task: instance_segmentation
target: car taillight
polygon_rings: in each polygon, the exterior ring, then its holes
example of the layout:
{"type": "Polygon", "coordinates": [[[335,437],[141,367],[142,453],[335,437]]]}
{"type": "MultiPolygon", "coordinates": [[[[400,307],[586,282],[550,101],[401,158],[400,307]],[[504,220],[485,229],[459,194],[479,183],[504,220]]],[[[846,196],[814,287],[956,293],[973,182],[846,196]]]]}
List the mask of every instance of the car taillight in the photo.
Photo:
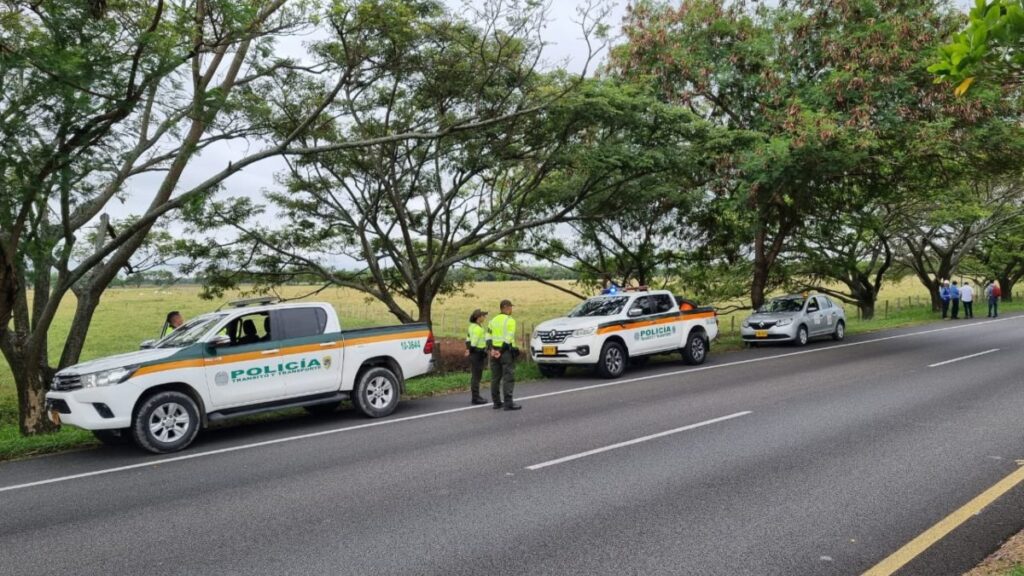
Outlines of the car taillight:
{"type": "Polygon", "coordinates": [[[432,331],[428,333],[428,337],[425,344],[423,348],[423,354],[432,354],[434,346],[434,337],[432,331]]]}

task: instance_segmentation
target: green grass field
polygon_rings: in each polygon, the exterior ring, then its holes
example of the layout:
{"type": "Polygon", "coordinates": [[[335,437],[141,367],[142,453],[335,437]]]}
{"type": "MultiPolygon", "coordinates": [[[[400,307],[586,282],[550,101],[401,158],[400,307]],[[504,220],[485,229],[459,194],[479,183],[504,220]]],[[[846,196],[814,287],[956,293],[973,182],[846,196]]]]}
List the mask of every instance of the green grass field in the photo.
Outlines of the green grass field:
{"type": "MultiPolygon", "coordinates": [[[[82,356],[85,360],[137,349],[140,342],[157,336],[167,311],[178,309],[188,318],[217,308],[224,302],[201,300],[197,286],[180,286],[168,288],[143,287],[110,289],[104,296],[91,325],[82,356]]],[[[500,299],[509,298],[517,305],[516,313],[523,337],[540,321],[565,314],[578,301],[572,296],[538,283],[524,282],[483,282],[468,287],[464,294],[444,299],[435,306],[435,333],[439,336],[461,338],[470,313],[477,306],[496,314],[500,299]]],[[[23,438],[18,434],[16,393],[10,368],[0,358],[0,460],[87,445],[92,442],[92,434],[67,426],[56,434],[35,438],[23,438]]],[[[857,321],[855,308],[847,306],[848,332],[854,333],[924,322],[937,318],[928,307],[927,293],[914,278],[884,288],[875,321],[857,321]],[[889,302],[889,313],[885,312],[885,300],[889,302]]],[[[310,299],[329,302],[336,308],[345,328],[397,323],[383,305],[348,289],[328,289],[310,299]]],[[[431,395],[465,388],[466,377],[461,373],[425,377],[410,382],[408,390],[411,396],[431,395]]],[[[721,336],[713,348],[716,352],[741,348],[736,332],[746,310],[720,317],[721,336]]],[[[52,360],[58,357],[73,315],[73,300],[68,298],[58,313],[49,343],[52,360]]],[[[304,287],[288,287],[280,294],[285,297],[295,297],[310,291],[304,287]]],[[[536,377],[536,369],[523,364],[520,379],[536,377]]],[[[979,306],[976,315],[986,312],[979,306]]]]}

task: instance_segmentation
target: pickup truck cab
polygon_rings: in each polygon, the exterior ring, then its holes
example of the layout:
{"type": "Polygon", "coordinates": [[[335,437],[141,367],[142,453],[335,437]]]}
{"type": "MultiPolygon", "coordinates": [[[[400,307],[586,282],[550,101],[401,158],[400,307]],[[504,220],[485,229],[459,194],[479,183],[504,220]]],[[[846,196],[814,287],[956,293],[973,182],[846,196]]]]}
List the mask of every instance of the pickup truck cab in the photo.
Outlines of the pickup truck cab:
{"type": "Polygon", "coordinates": [[[564,317],[548,320],[538,325],[531,336],[530,351],[542,374],[549,377],[562,376],[568,366],[593,366],[602,377],[615,378],[623,374],[628,363],[639,364],[652,355],[679,352],[688,364],[702,364],[710,350],[710,343],[718,334],[717,315],[713,308],[698,306],[667,291],[639,289],[593,297],[581,303],[564,317]]]}
{"type": "Polygon", "coordinates": [[[272,299],[250,301],[196,317],[145,349],[70,366],[56,373],[46,399],[52,420],[90,430],[104,443],[119,443],[130,438],[141,448],[158,454],[184,449],[207,424],[229,418],[292,407],[303,407],[314,413],[332,412],[347,398],[364,415],[375,418],[389,415],[396,409],[405,380],[431,371],[433,337],[426,323],[343,331],[332,305],[324,303],[277,303],[272,299]]]}

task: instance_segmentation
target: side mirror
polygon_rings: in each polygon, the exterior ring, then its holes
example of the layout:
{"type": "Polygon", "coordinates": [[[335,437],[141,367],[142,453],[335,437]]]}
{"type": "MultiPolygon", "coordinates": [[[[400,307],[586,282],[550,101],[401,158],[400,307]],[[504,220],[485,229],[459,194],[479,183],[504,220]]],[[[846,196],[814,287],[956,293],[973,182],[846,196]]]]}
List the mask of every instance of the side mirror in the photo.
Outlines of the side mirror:
{"type": "Polygon", "coordinates": [[[140,343],[140,349],[149,349],[153,348],[158,341],[157,339],[149,339],[140,343]]]}
{"type": "Polygon", "coordinates": [[[225,335],[216,335],[207,341],[207,345],[211,348],[216,348],[224,346],[229,345],[231,341],[229,336],[225,335]]]}
{"type": "Polygon", "coordinates": [[[642,310],[637,308],[632,308],[627,312],[627,316],[631,318],[638,317],[642,315],[642,310]]]}

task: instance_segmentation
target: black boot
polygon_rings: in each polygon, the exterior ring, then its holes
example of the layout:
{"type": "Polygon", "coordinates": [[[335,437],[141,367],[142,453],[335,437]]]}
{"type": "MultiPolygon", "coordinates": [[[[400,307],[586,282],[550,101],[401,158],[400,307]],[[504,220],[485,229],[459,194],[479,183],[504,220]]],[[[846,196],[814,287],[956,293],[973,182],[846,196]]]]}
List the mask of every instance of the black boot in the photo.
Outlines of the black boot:
{"type": "Polygon", "coordinates": [[[480,405],[488,403],[488,401],[478,395],[474,395],[471,400],[471,404],[474,405],[480,405]]]}
{"type": "Polygon", "coordinates": [[[507,411],[520,410],[522,406],[513,402],[511,399],[506,399],[503,404],[503,409],[507,411]]]}

